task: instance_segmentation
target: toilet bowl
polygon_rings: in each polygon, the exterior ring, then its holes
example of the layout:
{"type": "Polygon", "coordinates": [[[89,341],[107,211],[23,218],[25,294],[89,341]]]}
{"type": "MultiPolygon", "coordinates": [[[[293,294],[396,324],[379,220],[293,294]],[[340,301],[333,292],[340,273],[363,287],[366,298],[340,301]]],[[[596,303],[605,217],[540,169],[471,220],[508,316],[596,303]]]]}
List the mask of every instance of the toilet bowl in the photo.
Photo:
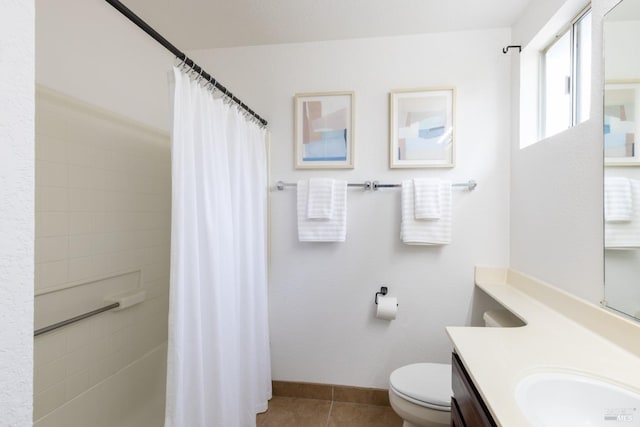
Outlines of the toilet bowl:
{"type": "Polygon", "coordinates": [[[389,398],[391,406],[398,415],[404,420],[403,427],[442,427],[450,425],[451,380],[451,365],[435,363],[417,363],[404,366],[393,371],[390,376],[389,398]]]}
{"type": "MultiPolygon", "coordinates": [[[[440,427],[449,426],[451,422],[450,406],[452,393],[451,386],[451,365],[436,363],[417,363],[400,367],[391,373],[389,381],[389,395],[390,403],[395,412],[403,419],[403,427],[440,427]]],[[[492,310],[484,314],[485,327],[513,327],[525,325],[522,321],[506,310],[492,310]]]]}

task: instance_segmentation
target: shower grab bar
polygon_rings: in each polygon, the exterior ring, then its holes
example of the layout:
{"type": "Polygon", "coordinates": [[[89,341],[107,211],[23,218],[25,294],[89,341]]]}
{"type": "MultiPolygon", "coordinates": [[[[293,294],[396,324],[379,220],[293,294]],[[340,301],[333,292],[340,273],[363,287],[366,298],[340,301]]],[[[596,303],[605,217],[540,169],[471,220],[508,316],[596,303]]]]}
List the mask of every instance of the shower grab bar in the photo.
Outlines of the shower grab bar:
{"type": "MultiPolygon", "coordinates": [[[[366,190],[371,190],[376,191],[380,188],[394,188],[401,187],[401,184],[382,184],[377,181],[366,181],[363,183],[348,183],[347,185],[350,187],[362,187],[366,190]]],[[[467,190],[470,191],[474,190],[477,186],[477,182],[474,180],[470,180],[463,183],[453,183],[452,186],[455,187],[466,187],[467,190]]],[[[298,185],[295,183],[288,183],[281,181],[276,181],[276,188],[279,190],[283,190],[287,187],[295,187],[298,185]]]]}
{"type": "Polygon", "coordinates": [[[79,321],[96,315],[101,313],[107,311],[120,307],[120,302],[115,302],[105,306],[59,322],[50,325],[42,328],[40,328],[34,331],[34,337],[38,336],[45,333],[58,329],[65,326],[79,321]]]}

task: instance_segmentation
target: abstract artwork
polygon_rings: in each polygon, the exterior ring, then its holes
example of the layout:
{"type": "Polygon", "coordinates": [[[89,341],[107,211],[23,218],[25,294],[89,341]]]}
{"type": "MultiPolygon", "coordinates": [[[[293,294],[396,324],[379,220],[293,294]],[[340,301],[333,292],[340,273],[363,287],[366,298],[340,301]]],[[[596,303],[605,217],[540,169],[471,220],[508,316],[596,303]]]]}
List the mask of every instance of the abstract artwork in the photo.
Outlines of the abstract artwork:
{"type": "Polygon", "coordinates": [[[350,92],[332,92],[330,93],[308,93],[295,95],[295,168],[353,168],[353,102],[354,94],[350,92]]]}
{"type": "Polygon", "coordinates": [[[640,165],[640,156],[635,145],[635,131],[636,123],[640,121],[639,111],[636,104],[640,104],[640,83],[634,82],[618,82],[605,84],[604,109],[604,156],[606,165],[640,165]]]}
{"type": "Polygon", "coordinates": [[[423,89],[395,90],[390,93],[390,168],[454,167],[454,88],[444,88],[442,89],[423,89]]]}

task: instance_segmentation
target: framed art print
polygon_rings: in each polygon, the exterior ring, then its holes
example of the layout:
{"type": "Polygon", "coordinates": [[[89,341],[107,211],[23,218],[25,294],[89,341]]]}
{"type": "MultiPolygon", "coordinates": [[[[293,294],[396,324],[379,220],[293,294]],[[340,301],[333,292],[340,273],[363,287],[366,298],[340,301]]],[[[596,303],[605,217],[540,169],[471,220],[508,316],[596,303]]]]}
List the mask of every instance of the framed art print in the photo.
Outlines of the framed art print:
{"type": "Polygon", "coordinates": [[[436,89],[419,89],[395,90],[390,93],[390,168],[452,167],[455,165],[454,124],[455,88],[438,88],[436,89]]]}
{"type": "Polygon", "coordinates": [[[622,82],[605,82],[604,95],[604,157],[606,166],[640,166],[640,155],[635,145],[635,133],[640,111],[636,103],[640,98],[640,81],[626,81],[622,82]]]}
{"type": "Polygon", "coordinates": [[[354,168],[354,162],[354,125],[353,121],[354,113],[354,92],[328,92],[326,93],[308,93],[296,94],[294,98],[295,106],[294,128],[295,160],[295,169],[346,168],[354,168]]]}

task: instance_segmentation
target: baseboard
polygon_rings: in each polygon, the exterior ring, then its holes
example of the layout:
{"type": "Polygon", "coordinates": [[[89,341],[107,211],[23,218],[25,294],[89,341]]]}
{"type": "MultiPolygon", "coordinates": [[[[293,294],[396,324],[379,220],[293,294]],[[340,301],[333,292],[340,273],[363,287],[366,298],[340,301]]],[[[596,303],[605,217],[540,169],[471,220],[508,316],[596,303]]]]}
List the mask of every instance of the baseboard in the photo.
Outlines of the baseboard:
{"type": "Polygon", "coordinates": [[[273,381],[272,383],[274,396],[315,399],[341,402],[345,402],[365,404],[381,406],[389,406],[388,390],[384,389],[368,388],[338,385],[313,383],[280,381],[273,381]]]}

